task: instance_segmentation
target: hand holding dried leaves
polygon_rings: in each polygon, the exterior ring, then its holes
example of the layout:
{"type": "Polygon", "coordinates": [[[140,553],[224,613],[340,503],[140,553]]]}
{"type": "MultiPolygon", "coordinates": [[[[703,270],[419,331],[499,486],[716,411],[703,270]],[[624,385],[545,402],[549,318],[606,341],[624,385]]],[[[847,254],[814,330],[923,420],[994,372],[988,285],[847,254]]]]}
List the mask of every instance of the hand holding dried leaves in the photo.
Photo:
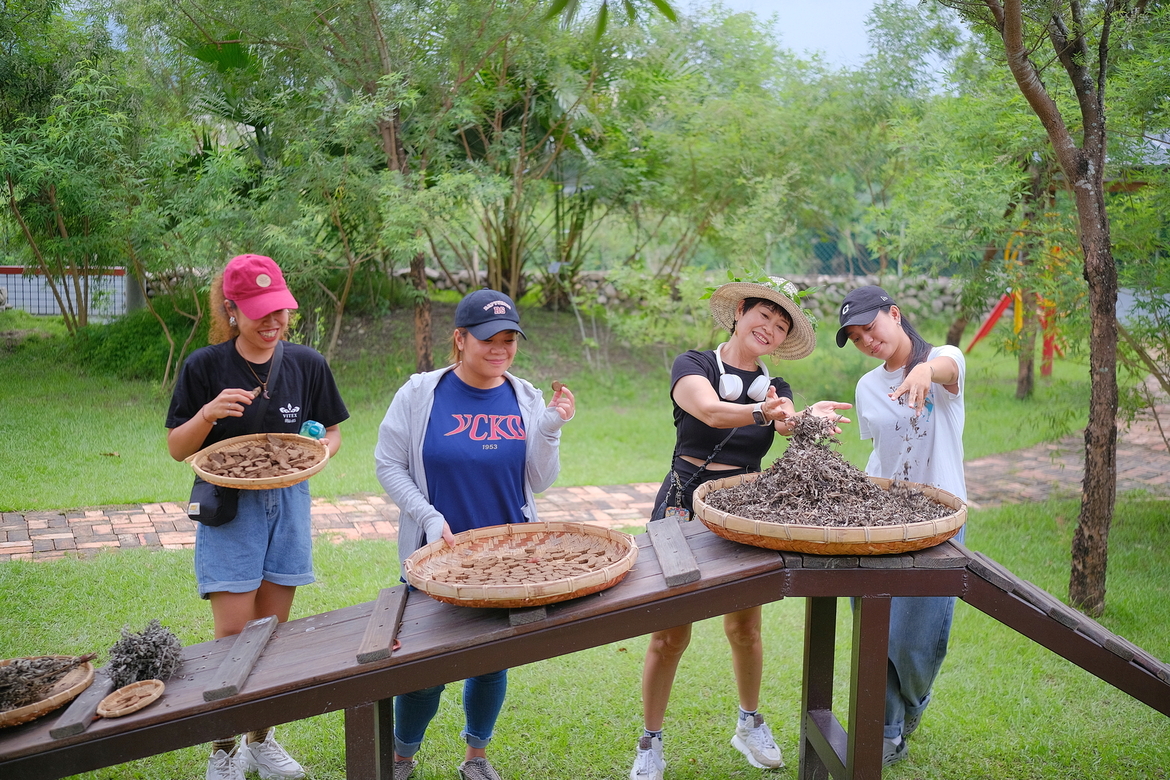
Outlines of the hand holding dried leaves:
{"type": "Polygon", "coordinates": [[[756,479],[731,488],[710,492],[705,500],[708,505],[723,512],[757,521],[836,527],[901,525],[946,517],[954,510],[930,499],[918,490],[896,481],[887,492],[871,482],[863,472],[846,461],[828,444],[840,442],[830,435],[832,424],[823,418],[805,414],[799,417],[786,453],[756,479]]]}
{"type": "Polygon", "coordinates": [[[116,689],[143,680],[156,679],[164,681],[171,677],[180,663],[182,646],[177,637],[157,619],[152,619],[141,633],[132,633],[128,627],[123,627],[121,639],[111,647],[107,672],[116,689]]]}
{"type": "Polygon", "coordinates": [[[6,711],[32,704],[47,697],[51,688],[70,671],[95,658],[95,653],[74,657],[48,657],[15,659],[5,666],[0,667],[0,711],[6,711]]]}

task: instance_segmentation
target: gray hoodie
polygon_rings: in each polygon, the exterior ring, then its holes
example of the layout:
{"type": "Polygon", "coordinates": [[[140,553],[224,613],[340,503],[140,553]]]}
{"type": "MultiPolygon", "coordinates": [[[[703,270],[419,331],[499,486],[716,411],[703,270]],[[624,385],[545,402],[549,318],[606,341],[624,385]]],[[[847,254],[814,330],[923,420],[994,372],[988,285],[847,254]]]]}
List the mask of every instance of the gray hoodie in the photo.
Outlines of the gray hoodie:
{"type": "MultiPolygon", "coordinates": [[[[389,496],[400,509],[398,548],[400,564],[417,549],[440,538],[445,518],[430,503],[422,447],[438,381],[454,365],[439,370],[412,375],[394,397],[380,426],[375,455],[377,477],[389,496]]],[[[565,422],[557,410],[545,406],[542,392],[527,381],[505,373],[515,392],[526,433],[526,461],[524,485],[526,503],[524,513],[528,521],[537,521],[534,493],[542,492],[551,486],[559,473],[559,451],[560,431],[565,422]]]]}

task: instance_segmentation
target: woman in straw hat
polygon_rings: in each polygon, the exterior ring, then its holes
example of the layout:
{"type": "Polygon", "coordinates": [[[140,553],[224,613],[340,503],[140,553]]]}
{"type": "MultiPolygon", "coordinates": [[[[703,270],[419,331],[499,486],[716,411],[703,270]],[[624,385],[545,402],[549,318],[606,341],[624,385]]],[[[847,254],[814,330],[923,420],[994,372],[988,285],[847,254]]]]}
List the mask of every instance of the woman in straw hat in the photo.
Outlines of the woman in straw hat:
{"type": "MultiPolygon", "coordinates": [[[[965,360],[961,349],[947,345],[936,347],[925,341],[884,288],[867,286],[848,292],[839,311],[838,348],[850,341],[864,354],[883,362],[857,381],[856,400],[860,436],[873,441],[873,449],[865,470],[869,475],[933,485],[966,500],[963,454],[965,360]]],[[[956,598],[952,597],[894,597],[891,604],[883,751],[884,766],[903,760],[908,754],[906,738],[915,730],[931,698],[931,690],[946,653],[956,598]]],[[[962,542],[965,525],[954,539],[962,542]]]]}
{"type": "MultiPolygon", "coordinates": [[[[298,307],[277,264],[269,257],[247,254],[234,257],[212,283],[210,313],[212,318],[211,345],[195,351],[185,361],[173,395],[166,422],[169,453],[177,460],[183,460],[201,449],[233,437],[253,433],[298,433],[303,424],[313,419],[325,427],[324,442],[333,456],[342,445],[339,424],[349,416],[324,357],[309,347],[284,342],[290,311],[298,307]]],[[[241,633],[248,622],[275,614],[280,622],[288,620],[297,586],[312,583],[310,496],[307,481],[287,487],[262,490],[240,490],[235,517],[220,525],[196,525],[195,565],[199,594],[210,602],[216,639],[241,633]]],[[[274,740],[271,727],[249,732],[243,745],[238,745],[234,735],[214,741],[206,773],[207,780],[243,780],[245,771],[258,771],[264,780],[293,780],[304,776],[303,768],[274,740]]]]}
{"type": "MultiPolygon", "coordinates": [[[[677,439],[672,464],[655,501],[654,521],[666,515],[689,515],[694,488],[707,481],[760,470],[761,461],[772,445],[775,434],[791,435],[797,418],[790,385],[780,377],[771,377],[761,358],[800,359],[812,353],[816,343],[813,322],[797,302],[798,292],[793,283],[773,276],[765,282],[735,282],[719,287],[709,302],[714,320],[731,333],[726,342],[709,351],[690,350],[675,359],[670,380],[677,439]]],[[[740,707],[732,743],[755,768],[783,767],[782,754],[758,710],[763,661],[761,629],[762,607],[756,607],[724,615],[724,629],[731,647],[740,707]]],[[[677,667],[692,635],[690,624],[652,633],[644,664],[642,684],[644,726],[630,780],[662,780],[664,767],[662,731],[666,708],[677,667]]],[[[803,411],[847,423],[836,411],[850,408],[850,404],[822,401],[803,411]]]]}

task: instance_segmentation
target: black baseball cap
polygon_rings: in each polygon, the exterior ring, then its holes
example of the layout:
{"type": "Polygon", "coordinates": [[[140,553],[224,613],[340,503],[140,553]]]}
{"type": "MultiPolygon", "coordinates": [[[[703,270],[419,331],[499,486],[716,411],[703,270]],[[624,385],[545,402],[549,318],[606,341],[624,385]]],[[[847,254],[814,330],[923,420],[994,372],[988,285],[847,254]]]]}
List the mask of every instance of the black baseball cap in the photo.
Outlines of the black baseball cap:
{"type": "Polygon", "coordinates": [[[481,289],[473,292],[464,297],[457,306],[455,317],[455,328],[465,328],[476,338],[482,341],[487,341],[501,331],[512,330],[527,338],[519,324],[519,315],[511,298],[500,292],[488,289],[481,289]]]}
{"type": "Polygon", "coordinates": [[[846,295],[839,312],[840,327],[836,335],[836,343],[839,348],[844,346],[848,340],[846,328],[855,325],[866,325],[873,321],[880,309],[891,305],[895,305],[895,301],[880,287],[871,285],[858,288],[853,290],[846,295]]]}

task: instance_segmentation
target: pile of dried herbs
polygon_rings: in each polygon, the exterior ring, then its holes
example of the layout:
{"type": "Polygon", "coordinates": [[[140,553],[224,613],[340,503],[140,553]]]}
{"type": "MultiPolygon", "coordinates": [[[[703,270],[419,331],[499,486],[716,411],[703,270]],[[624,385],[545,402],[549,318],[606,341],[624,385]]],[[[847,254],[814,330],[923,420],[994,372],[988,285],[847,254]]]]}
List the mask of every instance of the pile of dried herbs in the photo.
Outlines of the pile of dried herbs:
{"type": "Polygon", "coordinates": [[[839,443],[831,434],[831,424],[823,418],[805,414],[799,419],[786,452],[754,481],[709,493],[704,501],[715,509],[748,519],[767,522],[836,527],[900,525],[945,517],[954,511],[928,498],[918,490],[895,481],[888,492],[873,484],[863,472],[847,462],[830,444],[839,443]]]}
{"type": "Polygon", "coordinates": [[[182,646],[177,637],[157,619],[152,619],[141,633],[132,633],[128,627],[123,627],[121,639],[112,646],[106,670],[116,689],[139,681],[154,679],[165,681],[171,677],[180,663],[182,646]]]}
{"type": "Polygon", "coordinates": [[[51,689],[70,671],[95,658],[94,653],[75,657],[59,657],[23,658],[15,659],[0,668],[0,712],[20,708],[47,698],[51,689]]]}

